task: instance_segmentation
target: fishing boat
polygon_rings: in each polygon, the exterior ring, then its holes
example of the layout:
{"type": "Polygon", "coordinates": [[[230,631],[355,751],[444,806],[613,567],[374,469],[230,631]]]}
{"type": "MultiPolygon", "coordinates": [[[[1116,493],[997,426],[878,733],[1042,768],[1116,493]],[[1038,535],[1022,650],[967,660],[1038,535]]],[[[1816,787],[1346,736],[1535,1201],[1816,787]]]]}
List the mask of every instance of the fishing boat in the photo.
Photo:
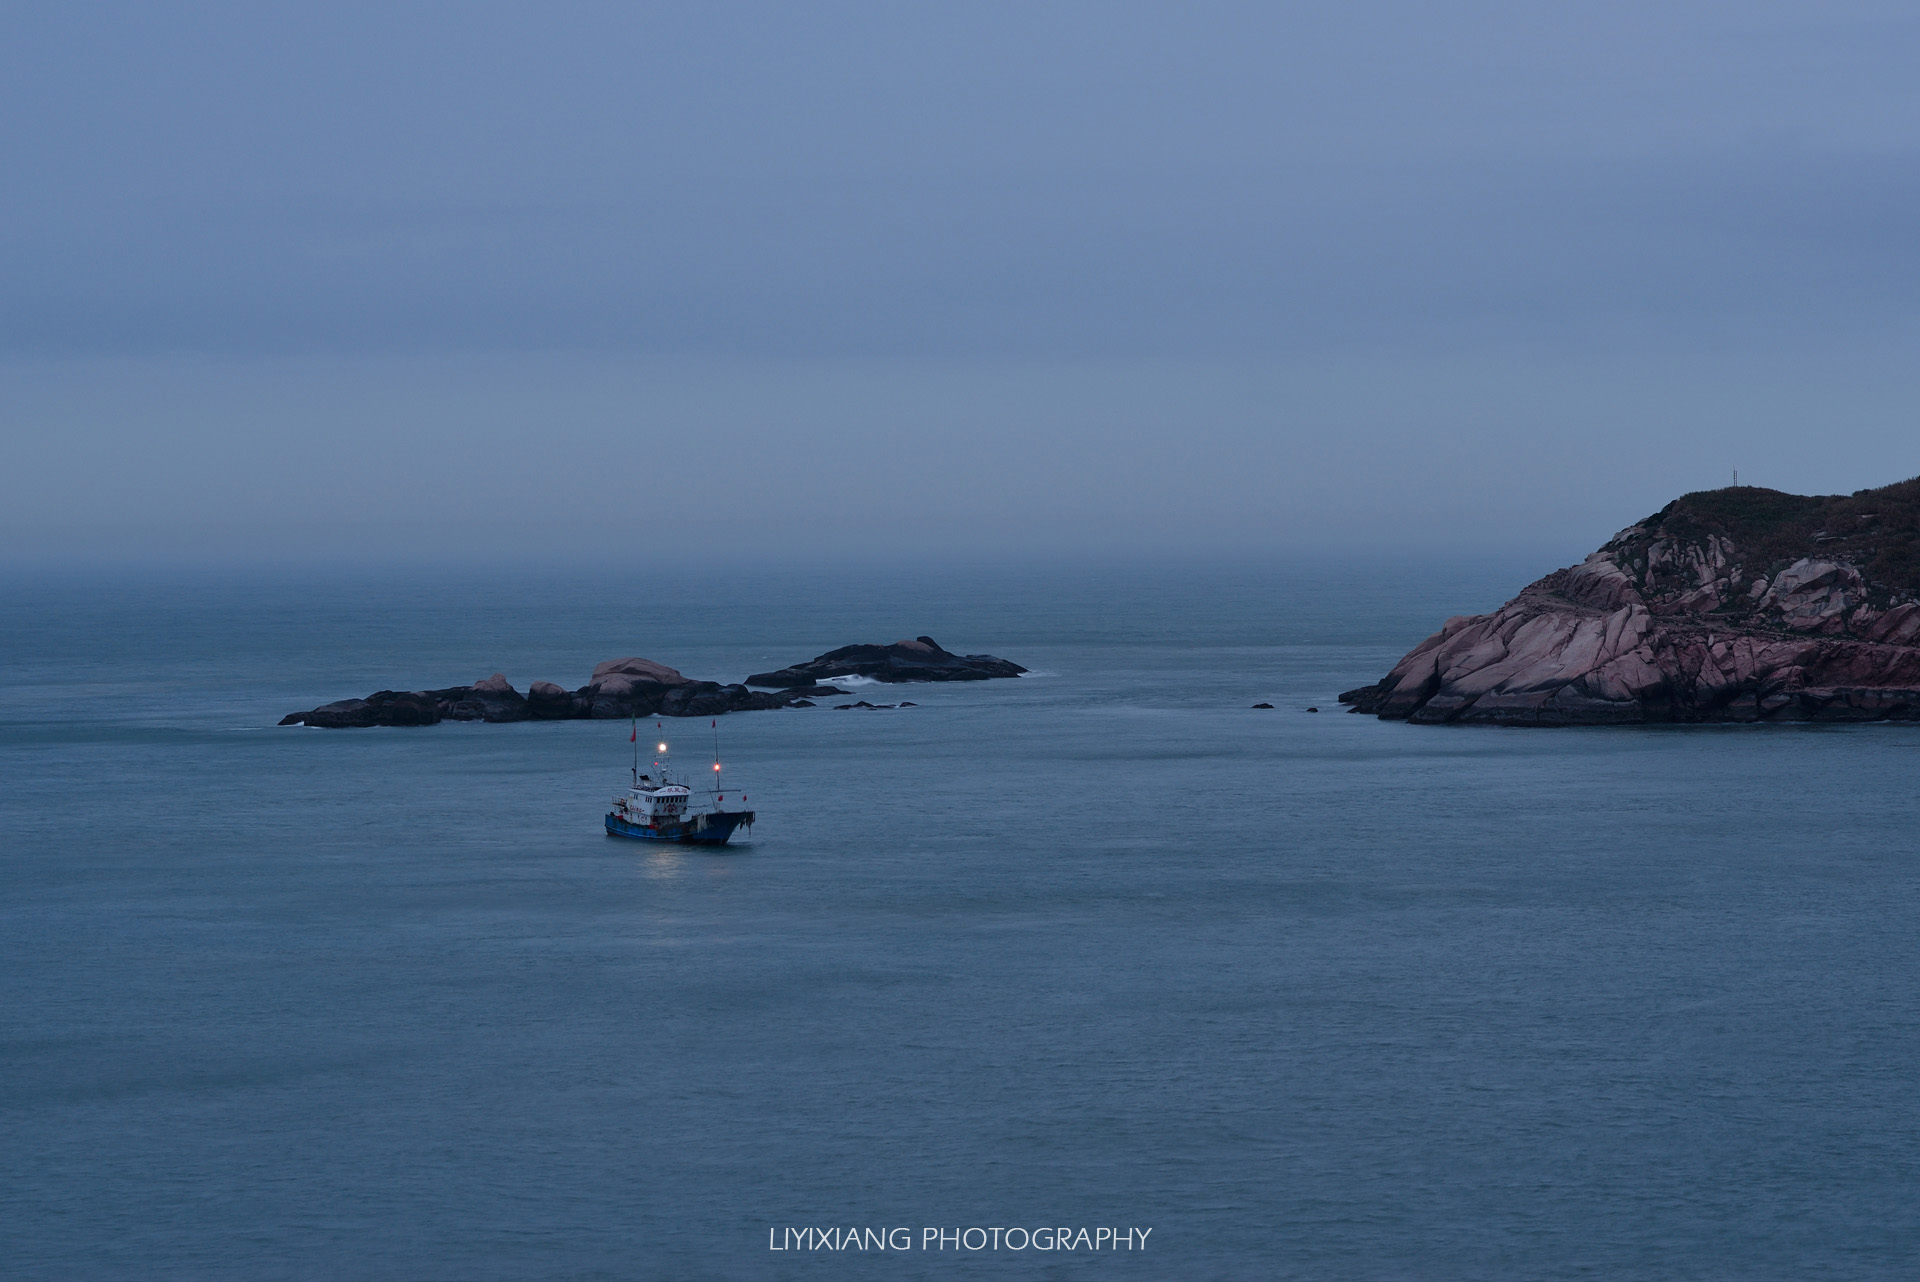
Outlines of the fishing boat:
{"type": "Polygon", "coordinates": [[[725,794],[720,791],[721,763],[718,756],[716,723],[716,746],[710,802],[704,809],[695,809],[690,781],[673,779],[669,766],[667,742],[659,740],[651,772],[643,775],[638,769],[637,722],[630,737],[635,745],[631,787],[612,798],[612,808],[605,818],[605,828],[610,835],[634,839],[724,846],[740,826],[750,830],[756,814],[750,810],[724,810],[725,794]]]}

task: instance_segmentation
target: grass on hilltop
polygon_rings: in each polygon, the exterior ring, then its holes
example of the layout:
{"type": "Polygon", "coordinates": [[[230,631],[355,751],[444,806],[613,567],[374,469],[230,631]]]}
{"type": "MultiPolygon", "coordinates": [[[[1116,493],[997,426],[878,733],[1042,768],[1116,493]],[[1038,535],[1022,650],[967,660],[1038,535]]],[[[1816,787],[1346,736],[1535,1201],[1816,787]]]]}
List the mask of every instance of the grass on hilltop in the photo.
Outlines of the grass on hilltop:
{"type": "Polygon", "coordinates": [[[1748,568],[1774,570],[1801,557],[1823,557],[1852,561],[1871,583],[1897,590],[1920,591],[1920,477],[1892,485],[1836,496],[1800,496],[1758,487],[1743,486],[1690,493],[1677,499],[1645,522],[1650,531],[1686,540],[1701,539],[1716,532],[1740,548],[1748,568]]]}

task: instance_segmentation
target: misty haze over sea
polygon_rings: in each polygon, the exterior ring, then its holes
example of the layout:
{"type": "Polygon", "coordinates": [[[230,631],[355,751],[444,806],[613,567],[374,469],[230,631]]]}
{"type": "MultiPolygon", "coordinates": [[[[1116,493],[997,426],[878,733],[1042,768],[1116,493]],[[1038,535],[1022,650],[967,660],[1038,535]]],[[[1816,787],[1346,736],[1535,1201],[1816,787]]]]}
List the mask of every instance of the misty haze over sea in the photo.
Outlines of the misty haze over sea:
{"type": "Polygon", "coordinates": [[[0,172],[7,173],[0,387],[10,466],[0,471],[0,561],[540,559],[890,554],[904,545],[968,554],[1304,555],[1327,550],[1585,550],[1681,493],[1731,480],[1808,493],[1847,492],[1920,473],[1913,352],[1920,284],[1914,12],[1898,4],[1363,5],[1324,11],[1260,5],[571,7],[333,6],[307,13],[231,5],[20,14],[0,52],[0,172]]]}

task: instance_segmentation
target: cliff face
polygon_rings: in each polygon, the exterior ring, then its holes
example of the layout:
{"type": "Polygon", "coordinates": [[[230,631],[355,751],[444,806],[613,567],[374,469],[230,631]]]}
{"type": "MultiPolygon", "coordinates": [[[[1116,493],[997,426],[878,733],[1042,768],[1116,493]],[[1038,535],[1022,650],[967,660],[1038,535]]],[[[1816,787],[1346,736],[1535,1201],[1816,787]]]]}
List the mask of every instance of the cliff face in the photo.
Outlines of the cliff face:
{"type": "Polygon", "coordinates": [[[1807,497],[1748,487],[1690,494],[1621,533],[1583,562],[1534,582],[1494,614],[1450,618],[1378,683],[1338,696],[1357,711],[1414,721],[1537,725],[1776,720],[1920,718],[1920,483],[1919,479],[1847,496],[1807,497]]]}

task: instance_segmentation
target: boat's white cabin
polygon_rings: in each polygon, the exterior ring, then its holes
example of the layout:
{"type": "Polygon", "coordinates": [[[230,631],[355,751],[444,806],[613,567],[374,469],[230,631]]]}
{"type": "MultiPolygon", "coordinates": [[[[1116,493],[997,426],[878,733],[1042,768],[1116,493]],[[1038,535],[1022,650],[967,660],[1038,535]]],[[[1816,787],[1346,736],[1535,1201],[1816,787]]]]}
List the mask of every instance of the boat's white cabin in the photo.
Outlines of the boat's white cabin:
{"type": "Polygon", "coordinates": [[[630,822],[646,825],[683,822],[686,817],[691,791],[687,786],[672,784],[657,784],[647,776],[643,777],[625,793],[614,798],[616,809],[630,822]]]}

